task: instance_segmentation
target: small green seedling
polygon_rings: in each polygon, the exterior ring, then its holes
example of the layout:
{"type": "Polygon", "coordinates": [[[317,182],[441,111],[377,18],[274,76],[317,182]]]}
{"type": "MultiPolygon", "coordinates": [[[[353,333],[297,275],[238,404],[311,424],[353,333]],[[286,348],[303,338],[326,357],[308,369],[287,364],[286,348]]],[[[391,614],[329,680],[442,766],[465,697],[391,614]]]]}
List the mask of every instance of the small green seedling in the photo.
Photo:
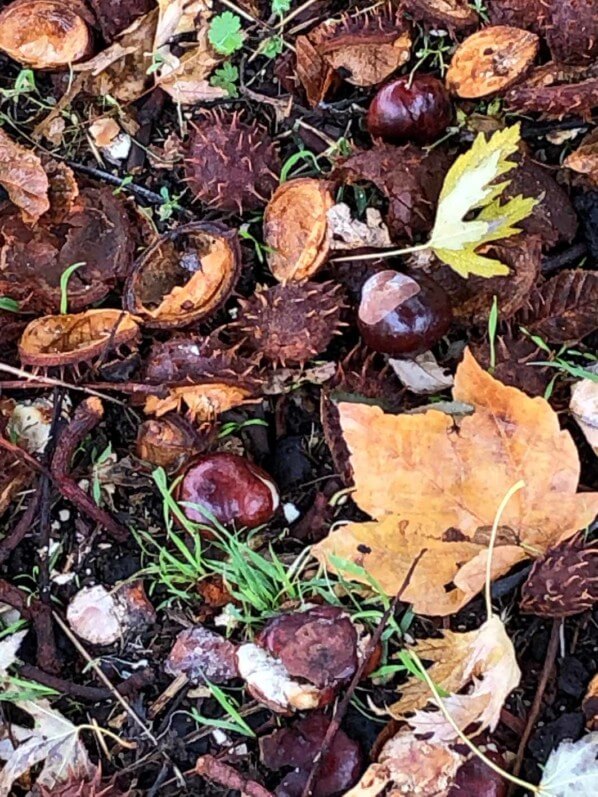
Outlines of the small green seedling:
{"type": "Polygon", "coordinates": [[[0,309],[1,311],[17,313],[20,311],[20,303],[8,297],[1,296],[0,299],[0,309]]]}
{"type": "Polygon", "coordinates": [[[239,16],[229,11],[226,11],[213,18],[209,26],[208,37],[210,44],[213,46],[217,53],[228,56],[240,50],[243,46],[245,35],[241,26],[241,20],[239,16]]]}
{"type": "Polygon", "coordinates": [[[75,263],[66,268],[61,275],[60,280],[60,292],[61,296],[60,301],[60,313],[65,315],[68,311],[68,285],[70,278],[75,271],[79,268],[86,265],[86,262],[82,261],[82,262],[75,263]]]}
{"type": "Polygon", "coordinates": [[[236,66],[227,61],[222,64],[222,66],[216,69],[210,79],[210,85],[214,87],[221,88],[226,91],[231,98],[237,98],[239,95],[237,83],[239,79],[239,71],[236,66]]]}

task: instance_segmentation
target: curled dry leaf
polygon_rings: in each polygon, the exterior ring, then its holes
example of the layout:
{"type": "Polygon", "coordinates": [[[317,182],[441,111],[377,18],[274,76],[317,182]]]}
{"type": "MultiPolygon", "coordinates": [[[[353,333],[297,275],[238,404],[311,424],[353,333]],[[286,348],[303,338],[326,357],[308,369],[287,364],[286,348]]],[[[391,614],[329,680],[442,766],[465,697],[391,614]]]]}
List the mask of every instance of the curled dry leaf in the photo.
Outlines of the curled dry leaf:
{"type": "Polygon", "coordinates": [[[492,26],[481,30],[473,34],[460,44],[453,56],[446,75],[447,87],[457,96],[467,99],[475,99],[490,96],[509,87],[524,75],[535,59],[539,46],[539,37],[534,33],[513,27],[505,26],[492,26]]]}
{"type": "Polygon", "coordinates": [[[536,561],[522,589],[521,611],[545,617],[560,618],[575,615],[592,608],[598,600],[598,549],[595,545],[585,546],[580,538],[576,538],[556,545],[541,558],[536,561]]]}
{"type": "Polygon", "coordinates": [[[144,368],[144,381],[157,387],[157,394],[145,397],[145,413],[161,416],[171,411],[177,411],[186,406],[189,420],[213,421],[216,416],[257,396],[261,384],[255,364],[225,349],[212,339],[176,338],[166,342],[154,344],[144,368]]]}
{"type": "Polygon", "coordinates": [[[96,309],[77,314],[67,314],[56,316],[45,316],[31,321],[24,331],[19,342],[19,353],[22,363],[43,368],[55,366],[74,365],[83,362],[90,362],[106,352],[112,351],[123,345],[134,346],[139,337],[139,328],[135,319],[125,311],[105,309],[96,309]]]}
{"type": "Polygon", "coordinates": [[[304,89],[309,105],[315,107],[324,100],[331,90],[339,81],[337,74],[330,64],[320,55],[307,36],[298,36],[295,43],[296,51],[296,73],[304,89]]]}
{"type": "Polygon", "coordinates": [[[392,243],[388,230],[382,219],[380,211],[369,206],[366,210],[366,221],[364,222],[352,217],[351,208],[345,203],[340,202],[334,205],[328,212],[328,219],[332,236],[331,249],[349,250],[365,247],[380,248],[391,247],[392,243]]]}
{"type": "Polygon", "coordinates": [[[454,378],[439,365],[434,355],[430,350],[413,358],[389,359],[389,363],[402,384],[409,390],[417,394],[432,394],[440,392],[452,387],[454,378]]]}
{"type": "Polygon", "coordinates": [[[4,131],[0,128],[0,185],[7,190],[10,200],[20,209],[23,220],[28,223],[35,223],[50,207],[50,202],[48,197],[49,185],[48,178],[39,157],[11,139],[4,131]]]}
{"type": "Polygon", "coordinates": [[[335,170],[333,176],[347,183],[371,182],[390,200],[385,220],[394,239],[406,238],[412,240],[415,233],[426,233],[431,230],[434,219],[434,210],[442,187],[443,179],[449,167],[448,155],[440,147],[427,151],[409,144],[401,147],[384,144],[376,144],[372,149],[349,156],[335,170]]]}
{"type": "MultiPolygon", "coordinates": [[[[419,641],[414,649],[421,660],[433,662],[428,672],[434,683],[449,695],[443,698],[443,703],[461,731],[475,725],[477,734],[487,729],[494,730],[499,721],[501,709],[508,695],[519,684],[521,673],[517,663],[513,646],[500,619],[494,615],[477,630],[464,633],[444,631],[442,638],[419,641]],[[468,692],[461,693],[468,686],[468,692]]],[[[406,685],[399,687],[402,697],[388,709],[394,718],[403,719],[409,714],[406,720],[416,734],[426,733],[429,742],[458,742],[459,737],[444,716],[431,708],[424,710],[434,699],[426,682],[413,676],[406,685]]]]}
{"type": "Polygon", "coordinates": [[[90,54],[92,43],[91,31],[87,23],[90,17],[83,2],[77,1],[66,3],[61,0],[15,0],[0,11],[0,49],[19,63],[35,69],[51,69],[68,66],[81,60],[90,54]]]}
{"type": "Polygon", "coordinates": [[[155,4],[153,0],[88,0],[96,16],[102,33],[107,42],[111,43],[115,37],[124,31],[139,17],[151,11],[155,4]]]}
{"type": "Polygon", "coordinates": [[[598,188],[598,132],[594,131],[584,138],[579,147],[565,158],[563,165],[575,172],[579,174],[586,175],[593,186],[598,188]]]}
{"type": "Polygon", "coordinates": [[[596,310],[598,299],[598,273],[593,271],[575,270],[565,270],[556,275],[532,292],[528,305],[517,314],[516,321],[530,332],[552,343],[571,343],[576,342],[590,334],[598,328],[598,317],[596,310]]]}
{"type": "Polygon", "coordinates": [[[570,411],[583,432],[586,439],[596,454],[598,455],[598,381],[587,378],[574,384],[571,389],[571,398],[569,406],[570,411]]]}
{"type": "Polygon", "coordinates": [[[193,105],[212,100],[226,98],[230,95],[226,89],[211,85],[208,78],[221,60],[215,53],[207,49],[207,31],[201,31],[201,37],[205,42],[188,51],[179,59],[172,56],[167,67],[162,70],[157,82],[161,89],[167,93],[175,103],[182,105],[193,105]]]}
{"type": "Polygon", "coordinates": [[[369,11],[349,14],[338,20],[330,20],[323,23],[310,32],[309,39],[320,57],[336,72],[341,74],[346,81],[356,86],[373,86],[383,81],[409,60],[412,41],[410,32],[406,28],[397,9],[389,2],[382,6],[369,11]]]}
{"type": "MultiPolygon", "coordinates": [[[[317,558],[334,571],[333,556],[353,562],[379,581],[386,594],[395,595],[416,555],[426,549],[403,596],[421,614],[448,615],[466,604],[484,585],[489,534],[498,506],[511,487],[523,478],[526,486],[506,506],[492,558],[491,575],[497,577],[528,556],[531,549],[541,553],[585,527],[598,512],[598,493],[576,494],[580,471],[578,454],[570,434],[559,429],[558,416],[543,398],[532,399],[519,391],[501,384],[480,368],[468,350],[455,375],[454,400],[474,406],[473,414],[460,420],[433,409],[421,414],[388,415],[376,406],[344,402],[337,405],[344,440],[348,447],[355,480],[354,501],[375,520],[364,523],[350,523],[335,531],[313,549],[317,558]]],[[[360,580],[366,579],[351,573],[346,576],[360,580]]]]}
{"type": "Polygon", "coordinates": [[[125,584],[110,591],[101,585],[82,588],[71,600],[67,608],[66,615],[69,625],[78,636],[91,644],[104,646],[114,644],[126,634],[141,628],[155,620],[155,612],[145,593],[141,581],[125,584]]]}
{"type": "Polygon", "coordinates": [[[236,232],[218,224],[196,222],[176,228],[159,237],[133,266],[125,286],[125,307],[138,316],[146,326],[156,328],[180,328],[205,319],[215,312],[230,296],[240,273],[241,263],[240,249],[236,232]]]}
{"type": "Polygon", "coordinates": [[[94,96],[104,96],[108,94],[123,103],[133,102],[142,96],[150,84],[149,70],[152,65],[153,44],[158,18],[158,9],[154,8],[147,13],[133,21],[129,27],[122,31],[110,46],[91,59],[74,66],[74,71],[83,73],[83,88],[94,96]]]}
{"type": "Polygon", "coordinates": [[[164,668],[167,673],[175,677],[184,675],[193,683],[204,683],[208,681],[218,684],[224,683],[238,676],[235,655],[236,646],[232,642],[200,625],[197,625],[182,631],[178,634],[174,645],[165,663],[164,668]]]}
{"type": "Polygon", "coordinates": [[[15,210],[7,209],[0,216],[0,294],[11,297],[20,302],[22,310],[47,313],[59,311],[62,295],[61,276],[70,265],[79,264],[68,280],[67,295],[69,309],[77,311],[104,298],[119,280],[123,279],[131,263],[138,235],[137,227],[133,219],[129,219],[126,206],[107,188],[83,188],[78,194],[73,191],[69,176],[50,172],[50,209],[33,228],[26,225],[15,210]]]}
{"type": "Polygon", "coordinates": [[[197,431],[186,419],[173,413],[162,418],[145,421],[139,426],[136,442],[136,453],[139,458],[157,467],[162,467],[169,473],[174,473],[178,470],[192,457],[200,453],[204,446],[204,442],[197,431]]]}
{"type": "Polygon", "coordinates": [[[264,240],[269,248],[267,256],[268,264],[273,275],[279,282],[300,281],[308,279],[316,273],[325,261],[329,253],[331,238],[327,214],[334,202],[329,183],[311,178],[299,178],[283,183],[275,192],[267,206],[264,215],[264,240]]]}
{"type": "Polygon", "coordinates": [[[402,5],[417,21],[436,28],[446,29],[452,32],[466,30],[476,27],[479,22],[479,18],[473,7],[465,0],[403,0],[402,5]]]}
{"type": "MultiPolygon", "coordinates": [[[[324,738],[331,719],[321,712],[313,712],[288,726],[277,729],[272,734],[260,737],[260,756],[264,765],[272,770],[292,767],[291,771],[286,774],[275,792],[282,797],[301,797],[314,762],[321,751],[324,738]]],[[[321,763],[313,793],[314,797],[330,797],[343,793],[353,785],[359,776],[361,768],[362,757],[359,745],[339,729],[336,733],[321,763]]]]}

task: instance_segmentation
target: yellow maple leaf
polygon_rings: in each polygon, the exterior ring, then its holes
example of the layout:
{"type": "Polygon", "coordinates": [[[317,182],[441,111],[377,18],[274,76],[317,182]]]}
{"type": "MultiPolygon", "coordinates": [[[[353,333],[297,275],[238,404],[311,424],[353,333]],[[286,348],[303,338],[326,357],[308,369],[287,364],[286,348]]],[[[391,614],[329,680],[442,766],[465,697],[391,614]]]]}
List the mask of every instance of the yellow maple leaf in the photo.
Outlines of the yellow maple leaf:
{"type": "MultiPolygon", "coordinates": [[[[598,493],[576,493],[580,474],[579,456],[569,432],[560,430],[558,417],[544,398],[531,398],[516,388],[505,386],[482,369],[467,350],[455,376],[454,399],[474,406],[473,414],[460,420],[434,409],[422,414],[387,415],[377,406],[343,402],[337,404],[343,436],[349,450],[355,483],[354,500],[374,520],[363,523],[349,523],[337,529],[312,549],[329,570],[339,570],[339,559],[359,564],[390,596],[397,593],[415,557],[425,548],[403,596],[419,614],[449,615],[464,605],[484,586],[490,530],[499,504],[515,483],[524,480],[525,486],[510,500],[503,514],[491,560],[491,577],[506,573],[517,561],[539,555],[589,524],[598,512],[598,493]]],[[[367,582],[358,575],[346,573],[347,577],[367,582]]]]}

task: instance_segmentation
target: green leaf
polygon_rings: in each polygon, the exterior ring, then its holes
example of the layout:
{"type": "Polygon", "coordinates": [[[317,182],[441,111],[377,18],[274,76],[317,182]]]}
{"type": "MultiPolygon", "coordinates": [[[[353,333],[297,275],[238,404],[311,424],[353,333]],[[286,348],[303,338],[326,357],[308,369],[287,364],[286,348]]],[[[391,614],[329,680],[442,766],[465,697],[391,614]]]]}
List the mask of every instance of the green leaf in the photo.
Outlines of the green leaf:
{"type": "Polygon", "coordinates": [[[278,14],[276,15],[282,16],[287,13],[290,9],[292,0],[272,0],[271,9],[273,14],[278,14]]]}
{"type": "Polygon", "coordinates": [[[226,11],[213,18],[210,24],[208,35],[209,41],[217,52],[224,55],[230,55],[238,50],[242,48],[245,36],[242,30],[240,17],[230,11],[226,11]]]}
{"type": "Polygon", "coordinates": [[[517,166],[509,158],[517,152],[521,127],[517,124],[494,133],[488,141],[482,133],[478,135],[469,151],[458,157],[446,175],[438,203],[435,222],[428,245],[440,259],[464,277],[474,274],[485,277],[505,275],[509,273],[508,267],[496,260],[486,257],[475,251],[480,245],[515,235],[521,231],[513,225],[529,216],[538,200],[532,198],[514,197],[501,205],[500,198],[509,181],[501,181],[497,179],[517,166]],[[476,218],[468,218],[473,211],[478,211],[476,218]]]}
{"type": "Polygon", "coordinates": [[[238,94],[237,82],[239,78],[239,73],[238,68],[229,62],[224,62],[222,66],[215,70],[210,80],[210,85],[221,88],[227,92],[230,97],[237,98],[238,94]]]}
{"type": "Polygon", "coordinates": [[[272,36],[265,40],[261,45],[259,50],[260,54],[270,59],[274,58],[283,52],[284,42],[282,36],[272,36]]]}
{"type": "Polygon", "coordinates": [[[20,304],[15,300],[8,297],[1,296],[0,299],[0,310],[9,312],[18,313],[20,309],[20,304]]]}
{"type": "Polygon", "coordinates": [[[68,286],[70,278],[75,271],[79,268],[86,265],[86,262],[77,262],[66,268],[61,275],[60,280],[60,291],[61,295],[60,304],[60,313],[65,315],[68,311],[68,286]]]}

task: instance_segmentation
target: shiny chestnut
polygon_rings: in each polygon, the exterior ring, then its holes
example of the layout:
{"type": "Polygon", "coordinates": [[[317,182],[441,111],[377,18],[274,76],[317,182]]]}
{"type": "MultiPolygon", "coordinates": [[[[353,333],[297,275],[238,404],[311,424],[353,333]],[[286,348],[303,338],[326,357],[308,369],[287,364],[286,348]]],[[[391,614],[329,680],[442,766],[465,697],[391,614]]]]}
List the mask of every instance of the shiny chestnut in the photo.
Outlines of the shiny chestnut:
{"type": "Polygon", "coordinates": [[[372,137],[396,144],[407,142],[425,144],[433,142],[443,134],[453,118],[453,111],[449,95],[443,83],[432,75],[415,75],[411,81],[408,76],[401,77],[381,87],[371,102],[367,117],[367,126],[372,137]]]}
{"type": "Polygon", "coordinates": [[[198,457],[186,470],[178,488],[177,497],[186,516],[191,520],[197,522],[209,522],[209,517],[203,514],[200,507],[204,507],[208,513],[223,525],[234,523],[237,527],[253,528],[268,522],[277,510],[279,503],[279,494],[276,486],[269,475],[244,457],[227,453],[215,453],[198,457]],[[196,508],[187,504],[196,504],[196,508]]]}
{"type": "Polygon", "coordinates": [[[427,277],[416,278],[391,270],[386,270],[373,275],[364,283],[358,313],[358,325],[362,336],[367,345],[376,351],[397,356],[416,355],[429,349],[440,340],[450,327],[452,316],[451,307],[447,296],[443,289],[427,277]]]}

